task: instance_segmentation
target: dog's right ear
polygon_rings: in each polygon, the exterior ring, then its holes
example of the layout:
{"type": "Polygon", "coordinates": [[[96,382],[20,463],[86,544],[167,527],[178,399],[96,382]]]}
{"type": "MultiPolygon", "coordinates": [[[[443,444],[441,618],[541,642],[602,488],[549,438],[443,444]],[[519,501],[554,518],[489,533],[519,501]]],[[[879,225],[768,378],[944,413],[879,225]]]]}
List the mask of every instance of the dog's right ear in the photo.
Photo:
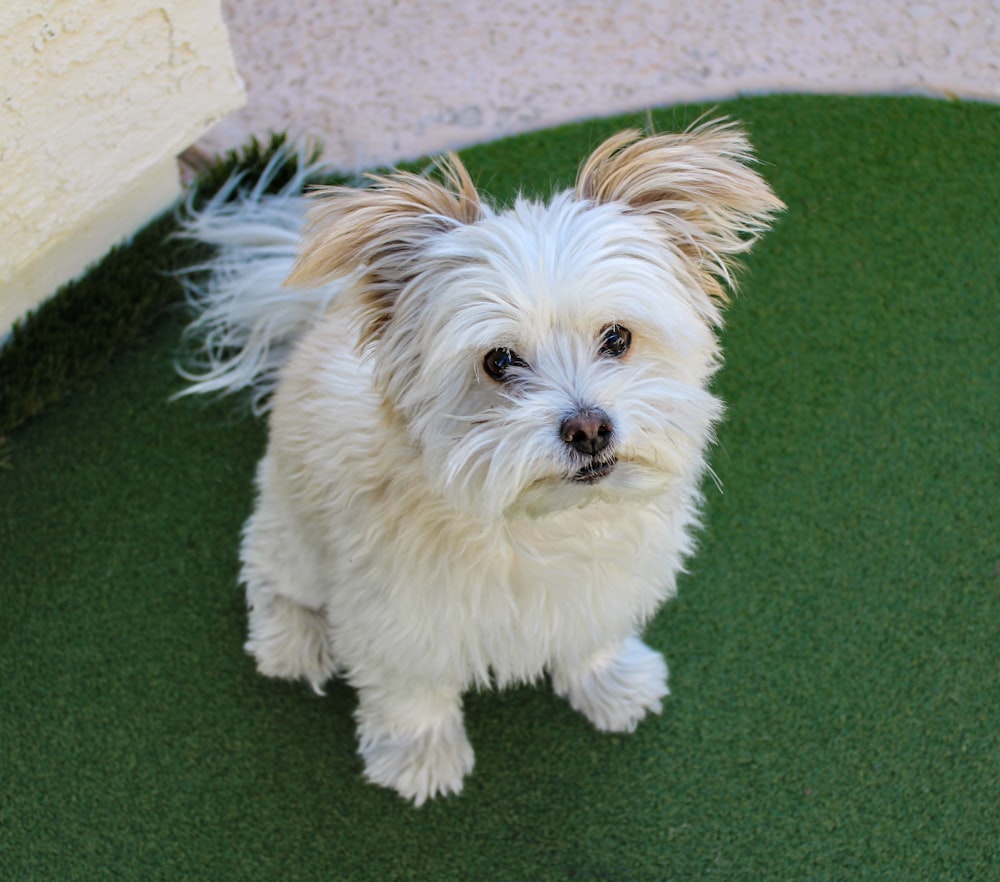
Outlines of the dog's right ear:
{"type": "Polygon", "coordinates": [[[362,340],[377,339],[391,315],[398,293],[418,274],[424,249],[432,239],[461,225],[474,223],[483,217],[483,207],[471,178],[458,156],[452,153],[436,161],[444,182],[404,172],[369,176],[372,185],[364,188],[334,187],[319,188],[310,195],[318,201],[310,211],[297,262],[285,285],[312,288],[336,278],[360,274],[362,340]]]}

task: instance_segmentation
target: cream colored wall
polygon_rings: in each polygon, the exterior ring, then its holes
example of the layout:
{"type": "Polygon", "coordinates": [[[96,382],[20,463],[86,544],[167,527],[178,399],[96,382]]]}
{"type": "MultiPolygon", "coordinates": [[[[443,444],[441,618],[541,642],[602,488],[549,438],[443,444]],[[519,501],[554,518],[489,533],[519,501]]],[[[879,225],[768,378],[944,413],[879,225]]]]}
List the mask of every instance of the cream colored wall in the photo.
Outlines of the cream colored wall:
{"type": "Polygon", "coordinates": [[[25,312],[173,202],[180,192],[176,157],[223,116],[246,102],[243,87],[235,69],[217,0],[8,0],[0,3],[0,336],[25,312]]]}

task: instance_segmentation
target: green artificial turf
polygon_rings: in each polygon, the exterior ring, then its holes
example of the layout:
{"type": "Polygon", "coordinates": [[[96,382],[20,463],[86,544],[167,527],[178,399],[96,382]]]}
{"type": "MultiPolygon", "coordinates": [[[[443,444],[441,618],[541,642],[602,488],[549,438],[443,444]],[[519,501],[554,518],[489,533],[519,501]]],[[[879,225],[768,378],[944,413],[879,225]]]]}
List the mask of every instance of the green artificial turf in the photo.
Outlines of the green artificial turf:
{"type": "MultiPolygon", "coordinates": [[[[169,401],[181,385],[171,369],[183,316],[168,308],[112,366],[7,436],[0,457],[0,878],[14,880],[979,880],[1000,879],[1000,248],[1000,107],[917,99],[774,96],[725,103],[718,110],[746,120],[769,179],[790,208],[754,254],[724,335],[728,362],[717,383],[730,408],[712,461],[725,490],[708,487],[707,527],[679,597],[653,621],[647,638],[669,658],[673,694],[663,712],[629,736],[601,736],[544,687],[469,695],[466,720],[478,763],[462,794],[415,810],[391,793],[363,784],[351,719],[356,697],[341,684],[320,700],[302,686],[261,679],[242,650],[245,612],[236,584],[238,531],[251,506],[251,478],[265,430],[234,402],[169,401]]],[[[501,198],[569,183],[580,159],[603,135],[643,118],[598,121],[524,136],[462,153],[481,186],[501,198]]],[[[143,235],[124,253],[123,276],[139,296],[160,245],[143,235]]],[[[653,114],[659,130],[685,125],[705,108],[684,107],[653,114]]]]}

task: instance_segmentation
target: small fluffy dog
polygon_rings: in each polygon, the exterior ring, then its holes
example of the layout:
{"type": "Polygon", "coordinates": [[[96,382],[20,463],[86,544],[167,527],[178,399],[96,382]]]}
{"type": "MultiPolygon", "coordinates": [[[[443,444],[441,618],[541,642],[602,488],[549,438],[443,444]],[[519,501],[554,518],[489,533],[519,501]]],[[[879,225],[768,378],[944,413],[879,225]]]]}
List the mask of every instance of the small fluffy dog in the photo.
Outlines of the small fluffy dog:
{"type": "Polygon", "coordinates": [[[555,690],[602,731],[629,732],[669,694],[664,658],[639,639],[644,624],[675,591],[675,580],[692,550],[708,447],[723,407],[708,387],[721,359],[716,334],[735,258],[766,230],[782,204],[752,166],[752,149],[736,124],[716,121],[676,134],[645,136],[631,130],[609,138],[584,162],[574,188],[543,202],[521,197],[505,209],[483,201],[456,155],[439,162],[442,181],[400,172],[372,178],[367,188],[321,188],[308,200],[300,196],[305,172],[276,196],[261,196],[261,187],[228,203],[235,183],[188,222],[188,235],[219,246],[207,282],[189,284],[200,315],[190,329],[202,339],[203,369],[188,392],[252,389],[269,410],[269,447],[258,468],[256,506],[244,529],[240,559],[249,609],[248,650],[263,675],[308,681],[318,693],[327,679],[341,675],[358,690],[357,726],[366,777],[420,804],[432,796],[459,791],[474,762],[462,719],[462,694],[470,688],[528,682],[549,674],[555,690]]]}

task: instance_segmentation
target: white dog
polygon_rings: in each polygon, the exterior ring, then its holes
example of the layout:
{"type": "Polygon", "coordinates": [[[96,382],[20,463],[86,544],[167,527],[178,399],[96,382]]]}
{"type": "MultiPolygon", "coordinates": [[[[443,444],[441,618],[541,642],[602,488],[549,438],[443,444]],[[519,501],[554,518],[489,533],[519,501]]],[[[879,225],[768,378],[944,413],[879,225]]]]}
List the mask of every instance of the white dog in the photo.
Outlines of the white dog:
{"type": "Polygon", "coordinates": [[[555,690],[602,731],[628,732],[668,694],[665,660],[639,640],[644,624],[675,591],[675,579],[692,549],[708,446],[723,408],[707,387],[721,360],[716,334],[735,259],[766,229],[782,204],[751,166],[752,150],[736,125],[715,121],[672,136],[622,132],[598,147],[579,172],[576,187],[544,203],[520,197],[511,208],[492,208],[481,199],[457,156],[441,160],[443,183],[402,172],[374,178],[367,188],[326,188],[305,201],[300,177],[276,196],[262,197],[259,189],[227,205],[232,187],[189,221],[188,234],[220,246],[207,283],[194,291],[206,368],[189,392],[253,388],[270,409],[269,447],[258,469],[256,507],[245,527],[240,558],[249,608],[248,650],[265,676],[307,680],[316,690],[337,674],[359,691],[358,735],[367,778],[416,802],[459,790],[474,761],[462,720],[462,693],[471,688],[534,681],[548,673],[555,690]]]}

